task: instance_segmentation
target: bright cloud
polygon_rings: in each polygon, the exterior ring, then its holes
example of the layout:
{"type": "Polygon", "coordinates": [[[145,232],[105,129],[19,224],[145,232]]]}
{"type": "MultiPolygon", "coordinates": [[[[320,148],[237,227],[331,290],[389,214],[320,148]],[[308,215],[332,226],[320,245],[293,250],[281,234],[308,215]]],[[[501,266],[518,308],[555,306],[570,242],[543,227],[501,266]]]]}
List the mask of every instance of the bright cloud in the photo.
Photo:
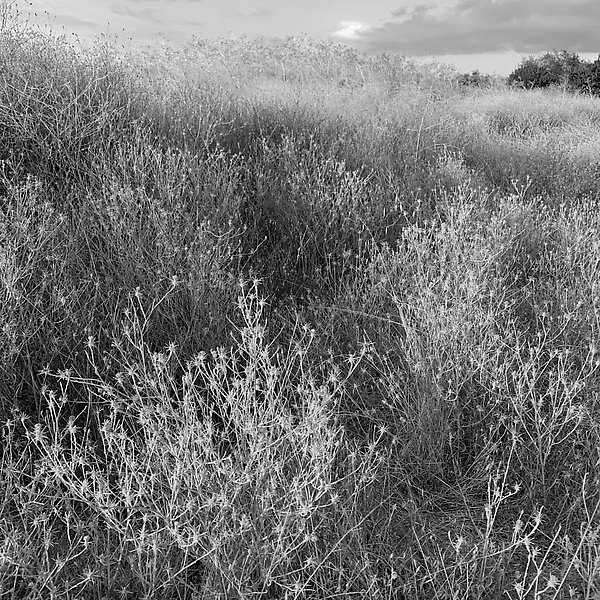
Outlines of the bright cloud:
{"type": "Polygon", "coordinates": [[[357,41],[361,40],[364,34],[368,33],[371,28],[367,25],[359,22],[351,21],[345,21],[341,23],[341,28],[332,34],[333,37],[343,40],[352,40],[357,41]]]}

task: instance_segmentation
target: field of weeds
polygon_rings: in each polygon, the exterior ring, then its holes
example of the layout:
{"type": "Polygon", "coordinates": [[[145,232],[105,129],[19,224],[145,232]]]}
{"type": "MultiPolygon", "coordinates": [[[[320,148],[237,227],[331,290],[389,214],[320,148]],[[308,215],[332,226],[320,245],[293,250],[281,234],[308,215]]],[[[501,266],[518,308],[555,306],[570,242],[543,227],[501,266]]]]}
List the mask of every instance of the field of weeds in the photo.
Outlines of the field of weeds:
{"type": "Polygon", "coordinates": [[[316,599],[487,600],[596,599],[600,594],[600,210],[600,100],[553,91],[460,88],[450,70],[438,65],[419,67],[401,57],[369,57],[343,47],[306,40],[200,42],[174,49],[125,50],[106,43],[84,53],[59,37],[6,26],[0,37],[0,598],[316,599]]]}

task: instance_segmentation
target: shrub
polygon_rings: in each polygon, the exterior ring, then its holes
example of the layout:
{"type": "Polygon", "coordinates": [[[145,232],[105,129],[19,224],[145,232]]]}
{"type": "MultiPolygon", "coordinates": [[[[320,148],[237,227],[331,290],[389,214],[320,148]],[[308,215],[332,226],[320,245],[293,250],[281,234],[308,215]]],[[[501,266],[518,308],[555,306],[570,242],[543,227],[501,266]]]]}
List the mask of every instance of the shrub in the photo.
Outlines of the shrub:
{"type": "Polygon", "coordinates": [[[457,80],[458,84],[462,86],[487,87],[491,84],[491,78],[489,75],[480,73],[480,70],[475,70],[470,73],[465,73],[460,75],[457,80]]]}
{"type": "MultiPolygon", "coordinates": [[[[456,73],[390,56],[375,57],[305,40],[208,42],[121,57],[104,45],[80,54],[59,40],[11,30],[0,38],[0,110],[0,345],[0,595],[18,598],[278,598],[403,599],[597,597],[600,363],[598,357],[600,299],[598,183],[600,99],[551,90],[524,91],[483,85],[486,76],[472,72],[459,88],[456,73]],[[261,279],[243,290],[235,309],[239,280],[261,279]]],[[[549,79],[574,82],[578,72],[593,90],[600,62],[583,65],[566,52],[530,62],[549,79]]]]}
{"type": "Polygon", "coordinates": [[[600,56],[593,62],[585,64],[585,68],[581,69],[577,74],[576,78],[577,88],[583,92],[593,95],[600,96],[600,56]]]}
{"type": "Polygon", "coordinates": [[[526,88],[547,87],[551,85],[560,85],[573,89],[577,89],[581,79],[585,78],[586,64],[577,54],[563,50],[558,51],[554,50],[537,57],[531,56],[522,60],[520,64],[508,77],[508,83],[526,88]]]}

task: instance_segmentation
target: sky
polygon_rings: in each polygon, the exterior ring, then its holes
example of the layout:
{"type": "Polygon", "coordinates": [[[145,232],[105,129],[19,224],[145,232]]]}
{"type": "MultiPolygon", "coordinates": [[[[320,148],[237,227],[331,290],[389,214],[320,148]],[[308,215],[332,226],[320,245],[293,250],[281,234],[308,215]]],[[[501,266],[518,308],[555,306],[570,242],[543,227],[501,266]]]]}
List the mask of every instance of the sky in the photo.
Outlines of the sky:
{"type": "Polygon", "coordinates": [[[437,60],[454,65],[461,72],[476,70],[507,76],[523,57],[556,49],[576,52],[586,60],[595,60],[600,52],[600,0],[428,0],[424,3],[420,0],[12,0],[31,21],[60,33],[75,34],[85,41],[102,34],[116,35],[143,43],[150,43],[156,40],[177,44],[196,36],[202,38],[245,36],[283,37],[301,35],[343,43],[368,52],[398,53],[421,60],[437,60]]]}

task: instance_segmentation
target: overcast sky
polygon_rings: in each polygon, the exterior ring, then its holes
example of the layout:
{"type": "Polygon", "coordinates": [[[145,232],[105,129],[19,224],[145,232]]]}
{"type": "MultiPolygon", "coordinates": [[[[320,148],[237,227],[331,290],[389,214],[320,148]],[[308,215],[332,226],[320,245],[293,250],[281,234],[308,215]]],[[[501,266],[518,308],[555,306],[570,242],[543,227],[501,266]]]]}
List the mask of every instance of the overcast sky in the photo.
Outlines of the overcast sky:
{"type": "Polygon", "coordinates": [[[430,0],[426,2],[411,0],[16,0],[23,13],[31,12],[31,19],[42,25],[52,24],[55,31],[75,32],[85,40],[101,33],[120,34],[144,42],[161,39],[175,43],[187,40],[193,36],[214,37],[244,34],[251,37],[260,35],[284,37],[301,34],[342,42],[370,52],[398,52],[408,56],[439,59],[455,65],[462,71],[477,69],[491,73],[508,74],[518,63],[522,56],[557,49],[576,51],[585,59],[595,59],[600,51],[600,0],[430,0]]]}

